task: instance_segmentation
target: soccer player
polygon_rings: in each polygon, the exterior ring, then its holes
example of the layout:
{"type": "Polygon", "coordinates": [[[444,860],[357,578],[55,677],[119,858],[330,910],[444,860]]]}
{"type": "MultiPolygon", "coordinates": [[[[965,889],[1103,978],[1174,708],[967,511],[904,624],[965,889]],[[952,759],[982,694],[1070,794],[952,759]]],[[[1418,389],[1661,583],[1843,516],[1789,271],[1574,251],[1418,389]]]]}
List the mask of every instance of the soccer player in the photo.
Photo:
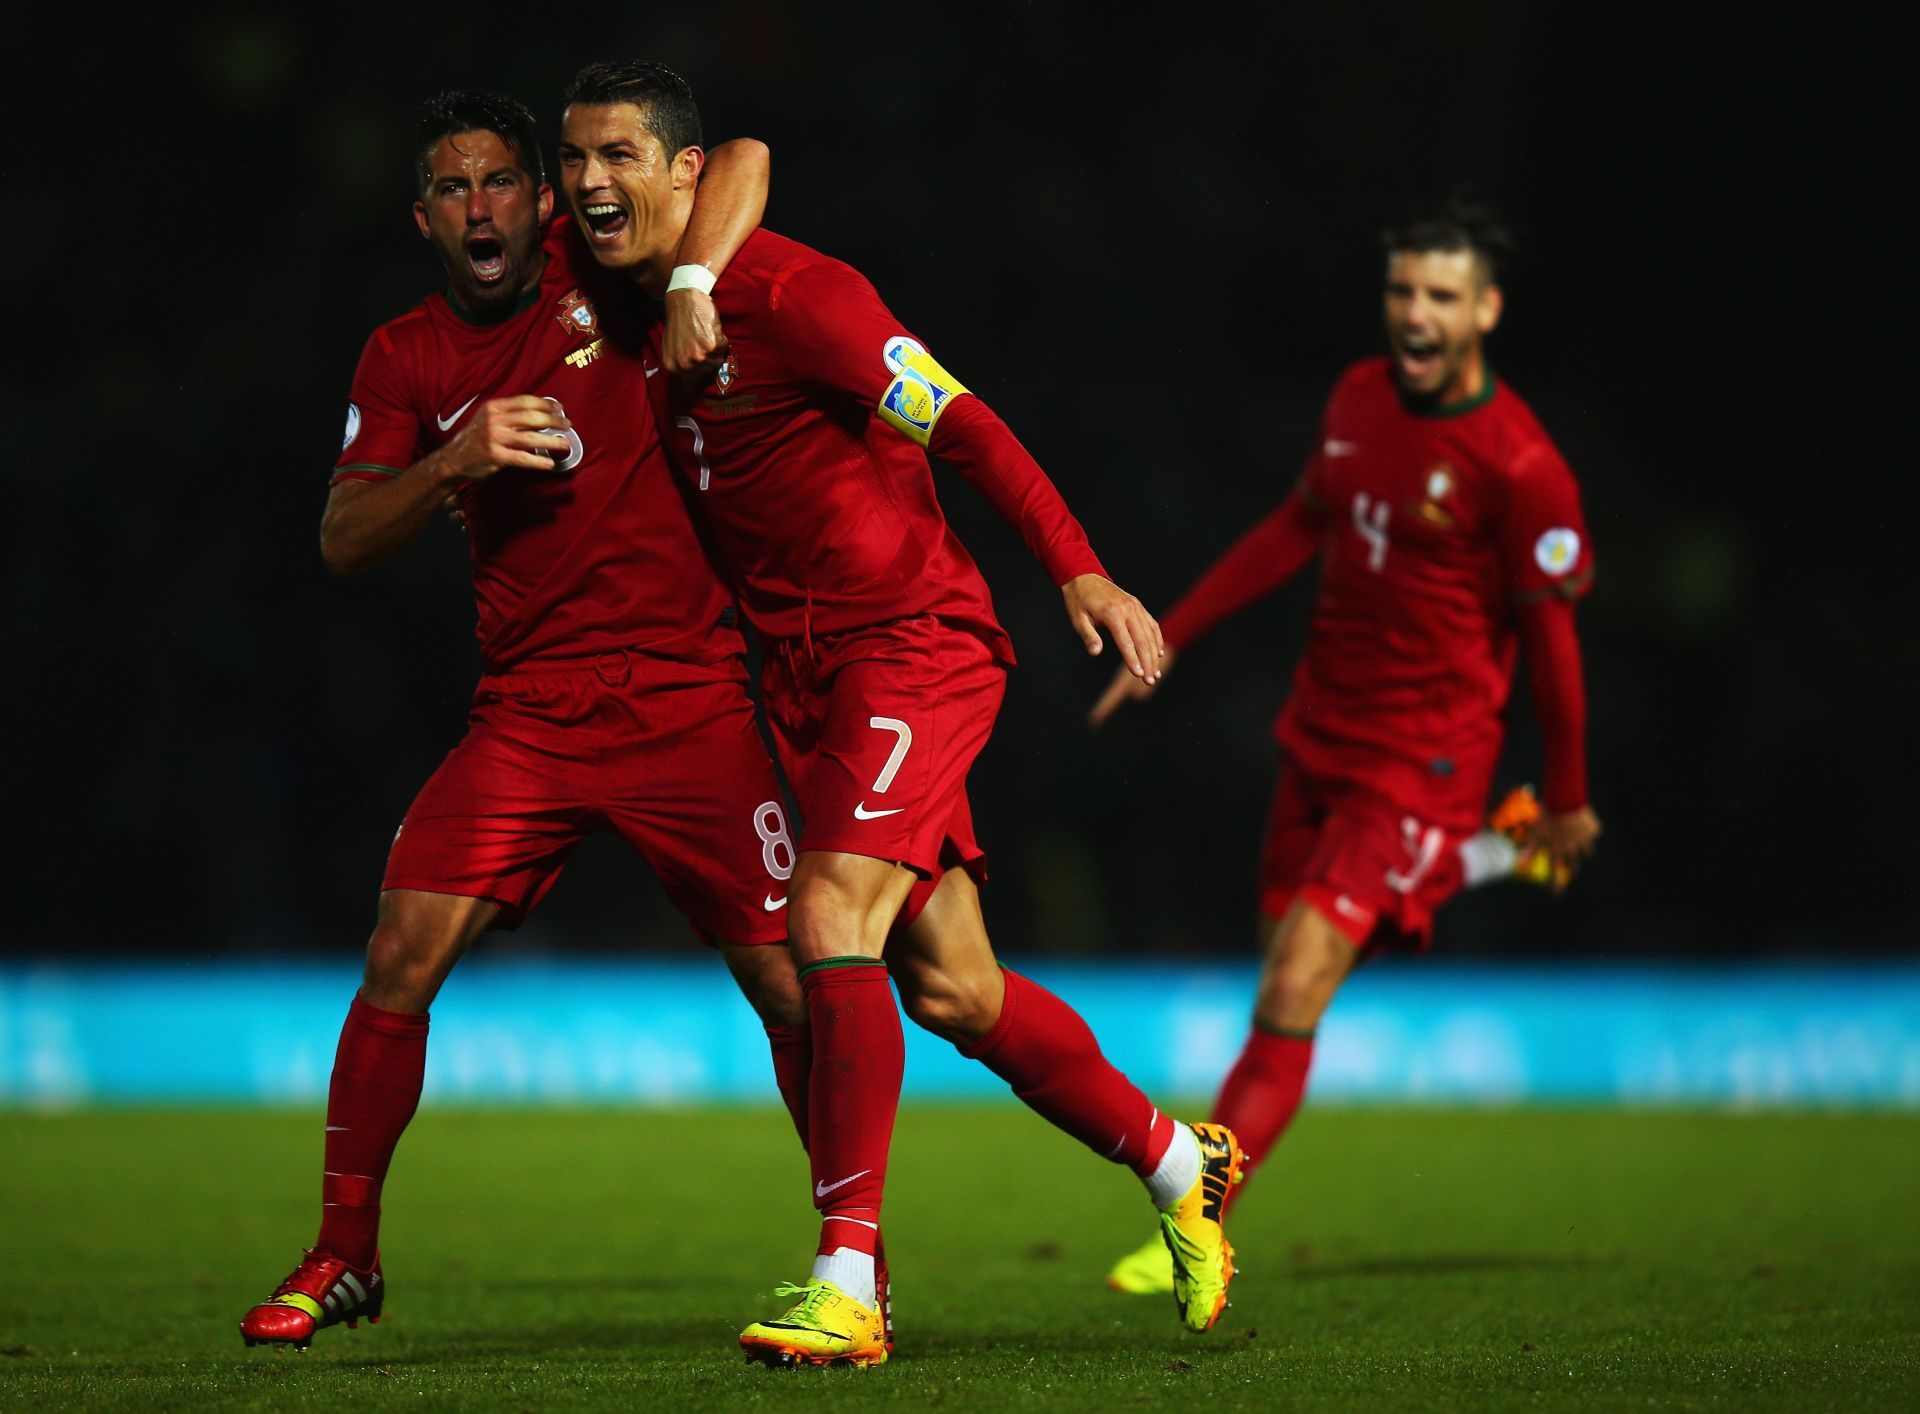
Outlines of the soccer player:
{"type": "MultiPolygon", "coordinates": [[[[1526,404],[1487,365],[1483,345],[1504,308],[1498,271],[1508,240],[1485,212],[1458,205],[1387,234],[1384,313],[1389,355],[1357,362],[1340,377],[1325,411],[1318,443],[1290,495],[1210,569],[1166,617],[1167,666],[1225,618],[1275,590],[1318,556],[1322,567],[1308,645],[1275,728],[1283,759],[1260,862],[1259,941],[1264,960],[1251,1032],[1218,1097],[1212,1116],[1241,1135],[1251,1172],[1285,1130],[1303,1098],[1318,1024],[1338,986],[1370,948],[1428,947],[1434,910],[1461,887],[1515,871],[1514,844],[1478,828],[1500,749],[1517,645],[1524,646],[1546,757],[1545,814],[1522,833],[1561,887],[1592,849],[1601,827],[1587,799],[1584,698],[1573,607],[1592,582],[1593,558],[1573,474],[1526,404]]],[[[1172,1278],[1164,1253],[1147,1246],[1118,1263],[1108,1281],[1125,1291],[1164,1291],[1172,1278]]],[[[1095,726],[1154,687],[1118,675],[1091,713],[1095,726]]]]}
{"type": "MultiPolygon", "coordinates": [[[[322,1224],[315,1245],[270,1298],[241,1321],[245,1341],[307,1345],[318,1328],[380,1317],[386,1292],[377,1246],[382,1182],[421,1092],[430,1003],[459,956],[487,928],[516,928],[544,895],[585,833],[612,829],[634,844],[697,930],[719,949],[768,1029],[784,1091],[805,1075],[805,1013],[784,941],[783,907],[793,858],[779,787],[747,697],[744,646],[666,460],[645,390],[654,367],[641,337],[622,347],[615,314],[595,299],[567,221],[554,222],[531,115],[512,100],[449,92],[422,108],[414,219],[446,269],[448,288],[373,332],[360,362],[321,531],[322,556],[337,574],[358,573],[403,551],[453,492],[466,515],[484,668],[464,736],[417,796],[391,846],[362,985],[342,1029],[327,1105],[322,1224]]],[[[764,147],[717,151],[678,257],[720,270],[758,221],[767,191],[764,147]]],[[[691,365],[712,349],[711,309],[677,309],[677,355],[691,365]]]]}
{"type": "MultiPolygon", "coordinates": [[[[999,419],[940,366],[848,265],[764,230],[754,234],[711,291],[731,344],[722,366],[661,413],[710,545],[765,644],[764,704],[804,821],[789,907],[789,938],[806,993],[814,1050],[808,1089],[814,1200],[823,1220],[811,1279],[780,1289],[795,1302],[781,1319],[749,1325],[740,1339],[750,1358],[774,1362],[883,1361],[875,1256],[889,1144],[901,1086],[902,1036],[888,969],[910,1016],[987,1064],[1041,1115],[1143,1178],[1171,1248],[1182,1319],[1202,1331],[1219,1317],[1233,1267],[1218,1213],[1240,1157],[1226,1128],[1175,1125],[1105,1059],[1085,1022],[1056,996],[994,963],[975,891],[985,863],[973,829],[964,778],[991,730],[1014,655],[978,570],[941,515],[924,451],[929,449],[970,479],[1020,531],[1061,590],[1068,619],[1091,653],[1109,633],[1132,673],[1154,676],[1161,649],[1158,627],[1137,600],[1111,583],[1055,488],[999,419]]],[[[560,152],[563,187],[593,256],[657,298],[689,278],[673,269],[690,196],[686,154],[698,151],[699,115],[684,80],[654,64],[598,64],[569,86],[560,152]]]]}

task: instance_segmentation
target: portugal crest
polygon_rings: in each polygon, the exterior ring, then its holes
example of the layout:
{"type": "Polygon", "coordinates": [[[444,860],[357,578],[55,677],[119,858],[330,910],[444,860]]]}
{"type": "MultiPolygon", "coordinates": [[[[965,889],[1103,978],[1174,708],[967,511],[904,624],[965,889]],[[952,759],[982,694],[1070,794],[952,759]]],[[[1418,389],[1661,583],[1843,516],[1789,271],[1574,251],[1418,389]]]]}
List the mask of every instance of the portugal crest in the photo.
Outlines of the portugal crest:
{"type": "Polygon", "coordinates": [[[575,288],[562,298],[555,316],[565,329],[585,337],[595,338],[599,336],[596,313],[590,301],[575,288]]]}
{"type": "Polygon", "coordinates": [[[720,397],[726,397],[739,379],[739,369],[736,356],[730,351],[726,359],[715,374],[715,385],[720,397]]]}

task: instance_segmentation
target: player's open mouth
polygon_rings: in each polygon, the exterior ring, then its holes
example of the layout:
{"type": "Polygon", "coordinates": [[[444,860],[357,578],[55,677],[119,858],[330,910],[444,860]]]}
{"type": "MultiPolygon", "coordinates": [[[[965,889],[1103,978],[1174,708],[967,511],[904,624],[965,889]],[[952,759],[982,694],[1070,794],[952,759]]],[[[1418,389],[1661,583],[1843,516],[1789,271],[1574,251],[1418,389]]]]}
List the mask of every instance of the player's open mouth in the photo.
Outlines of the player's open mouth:
{"type": "Polygon", "coordinates": [[[617,238],[626,227],[629,219],[625,211],[616,204],[608,202],[595,202],[583,206],[583,214],[592,239],[597,242],[609,242],[617,238]]]}
{"type": "Polygon", "coordinates": [[[483,285],[496,283],[506,275],[507,263],[503,242],[491,237],[476,237],[467,243],[466,250],[471,268],[476,280],[483,285]]]}
{"type": "Polygon", "coordinates": [[[1403,336],[1396,341],[1397,360],[1402,377],[1411,382],[1422,382],[1440,369],[1443,349],[1440,341],[1426,338],[1403,336]]]}

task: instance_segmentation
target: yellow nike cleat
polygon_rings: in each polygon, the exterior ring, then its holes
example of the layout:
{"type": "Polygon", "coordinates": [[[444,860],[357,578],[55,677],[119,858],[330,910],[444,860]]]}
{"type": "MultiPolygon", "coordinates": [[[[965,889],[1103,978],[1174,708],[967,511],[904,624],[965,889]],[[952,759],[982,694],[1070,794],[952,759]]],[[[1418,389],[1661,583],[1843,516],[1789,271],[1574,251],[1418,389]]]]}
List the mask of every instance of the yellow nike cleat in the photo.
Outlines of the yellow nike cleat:
{"type": "Polygon", "coordinates": [[[1529,847],[1524,840],[1542,817],[1542,807],[1532,787],[1524,784],[1511,790],[1493,810],[1488,819],[1488,829],[1512,840],[1517,850],[1513,875],[1517,880],[1543,887],[1562,889],[1571,877],[1564,866],[1558,866],[1547,850],[1529,847]]]}
{"type": "Polygon", "coordinates": [[[1199,1142],[1202,1160],[1201,1174],[1185,1196],[1161,1213],[1162,1236],[1172,1260],[1172,1288],[1184,1325],[1198,1333],[1211,1329],[1227,1305],[1227,1290],[1235,1273],[1234,1252],[1224,1233],[1222,1207],[1228,1187],[1241,1181],[1244,1154],[1233,1132],[1223,1125],[1207,1122],[1189,1126],[1199,1142]]]}
{"type": "Polygon", "coordinates": [[[1152,1295],[1171,1293],[1174,1289],[1174,1277],[1171,1257],[1163,1236],[1157,1235],[1140,1248],[1119,1260],[1108,1273],[1106,1283],[1111,1290],[1127,1294],[1152,1295]]]}
{"type": "Polygon", "coordinates": [[[813,1277],[803,1284],[782,1283],[775,1292],[776,1296],[799,1298],[780,1319],[750,1324],[738,1338],[748,1360],[773,1365],[851,1365],[864,1367],[884,1363],[888,1357],[885,1324],[880,1313],[848,1296],[832,1282],[813,1277]]]}

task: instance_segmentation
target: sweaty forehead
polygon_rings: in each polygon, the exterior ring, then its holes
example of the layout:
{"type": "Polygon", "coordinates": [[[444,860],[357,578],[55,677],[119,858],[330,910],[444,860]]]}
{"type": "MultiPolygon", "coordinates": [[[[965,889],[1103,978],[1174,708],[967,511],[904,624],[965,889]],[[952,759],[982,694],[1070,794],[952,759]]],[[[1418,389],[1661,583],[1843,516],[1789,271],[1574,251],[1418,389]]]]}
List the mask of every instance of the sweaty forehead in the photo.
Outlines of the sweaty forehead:
{"type": "Polygon", "coordinates": [[[497,134],[487,130],[475,130],[450,135],[441,139],[431,153],[430,166],[435,176],[458,175],[474,175],[507,166],[519,166],[510,148],[497,134]]]}
{"type": "Polygon", "coordinates": [[[646,112],[636,104],[619,102],[608,104],[591,104],[575,103],[567,108],[564,115],[562,140],[571,145],[585,149],[625,142],[642,148],[656,141],[646,123],[646,112]]]}
{"type": "Polygon", "coordinates": [[[1387,263],[1387,279],[1418,286],[1464,290],[1480,282],[1480,257],[1472,250],[1453,251],[1399,251],[1390,253],[1387,263]]]}

